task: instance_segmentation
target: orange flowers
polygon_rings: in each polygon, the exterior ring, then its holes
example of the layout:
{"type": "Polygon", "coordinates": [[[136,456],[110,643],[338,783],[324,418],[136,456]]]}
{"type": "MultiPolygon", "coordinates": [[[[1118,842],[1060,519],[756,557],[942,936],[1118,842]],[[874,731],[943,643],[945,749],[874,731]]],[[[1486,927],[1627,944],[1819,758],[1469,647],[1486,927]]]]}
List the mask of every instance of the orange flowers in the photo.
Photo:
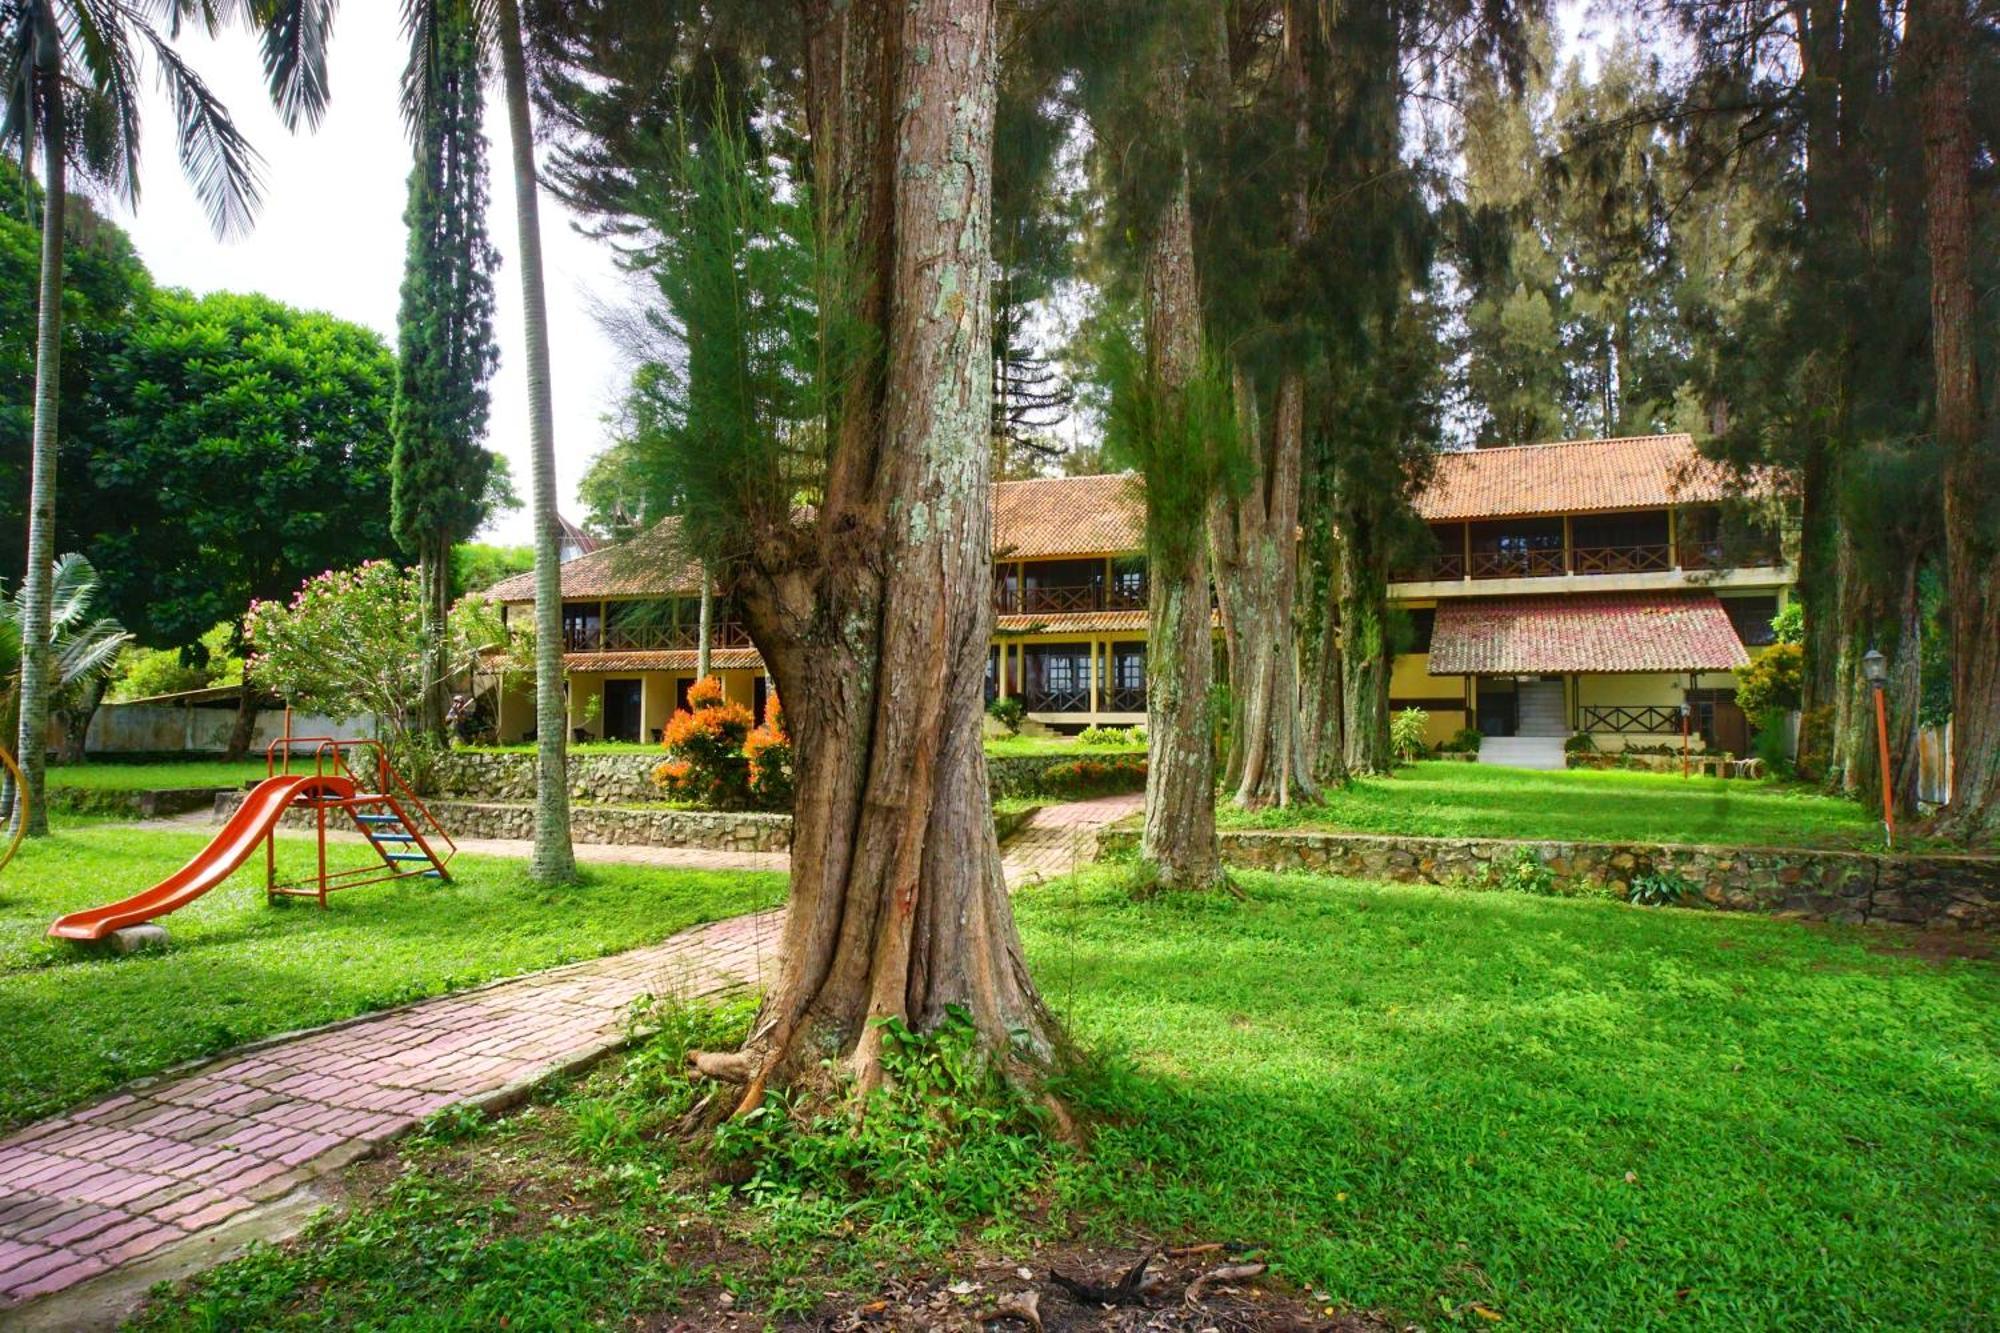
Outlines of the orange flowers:
{"type": "Polygon", "coordinates": [[[689,686],[686,709],[675,711],[663,731],[663,743],[669,757],[652,771],[653,781],[673,797],[721,809],[734,809],[757,805],[780,807],[789,804],[791,792],[791,751],[775,698],[770,703],[764,725],[756,726],[748,708],[726,699],[721,679],[711,676],[689,686]]]}

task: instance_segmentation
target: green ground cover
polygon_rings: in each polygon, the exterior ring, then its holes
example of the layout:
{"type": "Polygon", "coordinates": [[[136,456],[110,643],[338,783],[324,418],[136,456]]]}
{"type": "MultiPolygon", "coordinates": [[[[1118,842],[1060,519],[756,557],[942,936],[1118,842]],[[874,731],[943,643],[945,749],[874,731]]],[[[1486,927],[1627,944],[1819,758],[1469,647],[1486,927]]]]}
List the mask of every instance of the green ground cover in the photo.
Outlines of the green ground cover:
{"type": "Polygon", "coordinates": [[[1624,770],[1574,770],[1542,772],[1430,760],[1398,769],[1394,776],[1362,779],[1326,795],[1325,804],[1247,812],[1224,804],[1220,823],[1233,828],[1308,828],[1414,836],[1473,837],[1867,848],[1881,846],[1880,824],[1858,803],[1822,794],[1800,784],[1693,777],[1624,770]]]}
{"type": "Polygon", "coordinates": [[[799,1136],[777,1108],[729,1131],[726,1172],[672,1128],[694,1097],[680,1052],[741,1034],[748,1013],[669,1015],[662,1038],[495,1125],[454,1118],[354,1183],[356,1204],[297,1243],[251,1254],[154,1307],[144,1327],[404,1327],[419,1309],[430,1327],[657,1325],[714,1315],[724,1288],[747,1325],[819,1307],[837,1321],[897,1275],[1079,1236],[1129,1256],[1153,1238],[1246,1241],[1318,1301],[1436,1328],[1979,1328],[2000,1321],[2000,970],[1985,962],[1934,963],[1893,949],[1899,935],[1696,912],[1299,877],[1241,876],[1249,897],[1133,901],[1109,872],[1020,893],[1017,911],[1040,986],[1095,1058],[1059,1086],[1090,1128],[1087,1149],[1060,1148],[1033,1130],[1021,1108],[966,1084],[943,1042],[919,1050],[859,1131],[799,1136]]]}
{"type": "MultiPolygon", "coordinates": [[[[779,875],[682,872],[642,866],[588,865],[577,887],[550,890],[529,883],[524,860],[466,857],[454,862],[454,883],[415,879],[362,887],[336,896],[326,913],[304,901],[265,905],[260,857],[195,904],[165,919],[174,946],[162,954],[113,959],[90,957],[43,934],[56,915],[137,893],[187,861],[207,840],[201,834],[65,824],[49,839],[30,841],[0,876],[0,1017],[7,1059],[0,1061],[0,1127],[70,1106],[127,1080],[269,1034],[326,1022],[481,982],[652,943],[691,925],[781,902],[785,883],[779,875]]],[[[280,873],[305,874],[315,853],[311,838],[280,838],[280,873]]],[[[330,865],[358,864],[373,855],[357,843],[330,845],[330,865]]]]}
{"type": "Polygon", "coordinates": [[[1146,753],[1145,743],[1126,743],[1084,746],[1073,737],[1012,735],[986,738],[985,751],[989,757],[1030,757],[1063,756],[1086,759],[1090,756],[1146,753]]]}

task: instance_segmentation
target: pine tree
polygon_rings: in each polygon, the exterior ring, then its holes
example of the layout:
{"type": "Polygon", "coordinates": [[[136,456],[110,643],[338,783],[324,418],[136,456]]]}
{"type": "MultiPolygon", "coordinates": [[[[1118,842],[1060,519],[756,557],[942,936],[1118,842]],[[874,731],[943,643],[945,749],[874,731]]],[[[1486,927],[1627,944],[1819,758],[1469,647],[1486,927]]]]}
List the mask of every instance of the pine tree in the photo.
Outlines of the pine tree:
{"type": "Polygon", "coordinates": [[[489,183],[482,123],[485,67],[474,16],[467,4],[448,0],[420,30],[405,78],[425,86],[413,132],[415,154],[405,215],[408,245],[399,316],[399,374],[393,419],[392,518],[395,537],[417,561],[423,598],[424,631],[434,653],[421,716],[423,730],[442,740],[449,684],[444,633],[450,598],[449,559],[453,545],[473,534],[486,516],[485,495],[495,456],[483,445],[489,410],[487,384],[499,358],[493,332],[495,252],[484,227],[489,183]]]}

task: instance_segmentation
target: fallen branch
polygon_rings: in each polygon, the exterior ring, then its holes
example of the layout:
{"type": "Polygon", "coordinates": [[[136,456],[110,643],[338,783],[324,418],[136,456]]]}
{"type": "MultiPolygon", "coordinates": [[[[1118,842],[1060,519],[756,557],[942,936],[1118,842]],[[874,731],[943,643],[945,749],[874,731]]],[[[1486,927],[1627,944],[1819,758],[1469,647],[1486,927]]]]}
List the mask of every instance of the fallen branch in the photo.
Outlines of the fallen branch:
{"type": "Polygon", "coordinates": [[[976,1321],[982,1325],[1006,1319],[1017,1320],[1027,1325],[1037,1333],[1044,1333],[1044,1327],[1039,1311],[1039,1293],[1033,1290],[1005,1299],[993,1309],[976,1316],[976,1321]]]}
{"type": "Polygon", "coordinates": [[[1185,1302],[1191,1306],[1199,1304],[1200,1296],[1205,1287],[1214,1282],[1242,1281],[1259,1276],[1268,1271],[1265,1262],[1219,1266],[1199,1276],[1190,1283],[1184,1295],[1185,1302]]]}
{"type": "Polygon", "coordinates": [[[1144,1279],[1147,1268],[1159,1251],[1156,1246],[1146,1251],[1114,1287],[1099,1286],[1068,1277],[1052,1269],[1049,1279],[1079,1304],[1110,1306],[1140,1306],[1144,1304],[1144,1279]]]}

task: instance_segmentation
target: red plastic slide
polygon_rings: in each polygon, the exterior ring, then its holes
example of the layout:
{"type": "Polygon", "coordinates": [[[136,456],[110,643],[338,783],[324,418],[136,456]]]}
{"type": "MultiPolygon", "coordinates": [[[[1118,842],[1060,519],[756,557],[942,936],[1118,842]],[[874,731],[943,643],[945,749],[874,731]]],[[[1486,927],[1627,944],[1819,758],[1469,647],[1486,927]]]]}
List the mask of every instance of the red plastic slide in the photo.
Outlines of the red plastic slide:
{"type": "Polygon", "coordinates": [[[351,779],[329,775],[297,774],[272,777],[258,784],[209,845],[178,871],[145,892],[115,903],[62,916],[49,927],[48,936],[76,940],[100,940],[117,929],[153,920],[183,907],[227,879],[264,840],[286,809],[297,799],[308,794],[343,800],[355,794],[351,779]]]}

